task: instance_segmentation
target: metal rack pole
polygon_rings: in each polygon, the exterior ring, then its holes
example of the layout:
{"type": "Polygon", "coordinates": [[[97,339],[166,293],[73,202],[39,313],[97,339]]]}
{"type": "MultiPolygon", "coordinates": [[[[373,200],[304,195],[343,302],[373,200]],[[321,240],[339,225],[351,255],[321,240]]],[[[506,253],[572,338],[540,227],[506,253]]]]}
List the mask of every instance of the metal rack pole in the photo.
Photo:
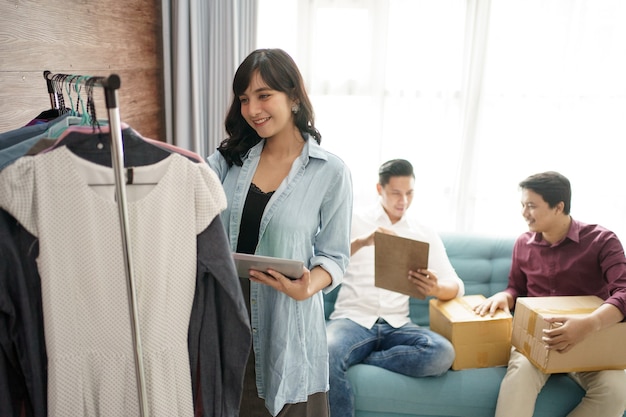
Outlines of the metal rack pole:
{"type": "Polygon", "coordinates": [[[117,92],[121,84],[120,77],[114,74],[102,80],[109,120],[112,145],[111,147],[113,168],[115,176],[116,191],[120,221],[124,261],[128,287],[128,298],[131,317],[131,328],[133,339],[135,363],[138,388],[139,409],[141,417],[148,417],[147,395],[143,362],[143,354],[140,333],[135,283],[133,269],[127,202],[124,169],[123,147],[121,125],[117,96],[117,92]]]}
{"type": "MultiPolygon", "coordinates": [[[[90,81],[93,86],[100,86],[104,88],[105,97],[110,127],[112,162],[115,178],[116,194],[118,205],[124,262],[127,283],[130,318],[138,393],[140,417],[149,417],[147,395],[143,362],[143,354],[140,333],[135,282],[133,268],[127,202],[125,182],[122,131],[117,96],[117,91],[120,87],[121,81],[118,75],[113,74],[108,77],[92,77],[90,81]]],[[[52,75],[49,71],[45,71],[44,76],[48,81],[52,75]]]]}

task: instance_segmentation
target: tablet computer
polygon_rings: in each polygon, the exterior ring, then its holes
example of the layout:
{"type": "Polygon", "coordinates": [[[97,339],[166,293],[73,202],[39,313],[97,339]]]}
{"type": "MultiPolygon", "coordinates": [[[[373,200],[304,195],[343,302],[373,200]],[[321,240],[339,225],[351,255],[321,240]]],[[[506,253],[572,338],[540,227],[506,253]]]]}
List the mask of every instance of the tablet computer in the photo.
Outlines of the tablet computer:
{"type": "Polygon", "coordinates": [[[258,255],[244,254],[236,252],[232,254],[239,277],[249,278],[249,270],[252,269],[265,272],[270,268],[281,273],[291,279],[296,279],[302,277],[304,264],[302,261],[258,255]]]}

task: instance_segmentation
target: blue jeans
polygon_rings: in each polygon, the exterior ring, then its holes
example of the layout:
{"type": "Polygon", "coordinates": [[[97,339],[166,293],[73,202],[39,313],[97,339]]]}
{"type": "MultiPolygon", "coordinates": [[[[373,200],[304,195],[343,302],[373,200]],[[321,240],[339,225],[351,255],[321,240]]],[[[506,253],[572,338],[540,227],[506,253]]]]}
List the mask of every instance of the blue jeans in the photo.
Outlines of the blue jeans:
{"type": "Polygon", "coordinates": [[[451,367],[455,356],[454,349],[451,343],[441,335],[412,323],[408,323],[400,328],[395,328],[380,319],[370,330],[348,319],[335,319],[327,322],[327,328],[330,368],[330,387],[329,398],[332,417],[354,417],[354,394],[347,376],[347,371],[350,366],[361,363],[380,367],[398,373],[414,377],[436,376],[444,373],[451,367]]]}

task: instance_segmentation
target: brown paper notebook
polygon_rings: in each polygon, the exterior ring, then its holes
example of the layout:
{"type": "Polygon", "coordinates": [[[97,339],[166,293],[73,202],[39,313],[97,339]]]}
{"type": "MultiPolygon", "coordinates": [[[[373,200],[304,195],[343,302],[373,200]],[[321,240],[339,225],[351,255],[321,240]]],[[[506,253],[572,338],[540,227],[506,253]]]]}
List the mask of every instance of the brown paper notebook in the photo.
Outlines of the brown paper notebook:
{"type": "Polygon", "coordinates": [[[422,298],[408,279],[408,274],[409,270],[415,270],[428,267],[429,245],[428,243],[392,235],[376,232],[375,235],[375,286],[385,289],[397,292],[418,298],[422,298]]]}

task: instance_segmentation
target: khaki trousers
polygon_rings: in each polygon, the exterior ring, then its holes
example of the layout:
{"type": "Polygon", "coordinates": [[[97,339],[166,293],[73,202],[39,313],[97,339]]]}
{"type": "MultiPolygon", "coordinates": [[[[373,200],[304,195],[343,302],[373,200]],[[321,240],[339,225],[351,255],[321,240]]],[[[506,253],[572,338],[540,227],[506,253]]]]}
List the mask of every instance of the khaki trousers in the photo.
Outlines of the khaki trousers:
{"type": "MultiPolygon", "coordinates": [[[[542,372],[536,367],[522,354],[516,350],[512,349],[507,371],[500,387],[495,416],[500,417],[532,417],[537,397],[550,375],[542,372]]],[[[567,374],[586,391],[586,395],[576,408],[569,413],[567,417],[621,417],[626,409],[626,372],[622,370],[608,370],[593,372],[576,372],[567,374]]]]}

